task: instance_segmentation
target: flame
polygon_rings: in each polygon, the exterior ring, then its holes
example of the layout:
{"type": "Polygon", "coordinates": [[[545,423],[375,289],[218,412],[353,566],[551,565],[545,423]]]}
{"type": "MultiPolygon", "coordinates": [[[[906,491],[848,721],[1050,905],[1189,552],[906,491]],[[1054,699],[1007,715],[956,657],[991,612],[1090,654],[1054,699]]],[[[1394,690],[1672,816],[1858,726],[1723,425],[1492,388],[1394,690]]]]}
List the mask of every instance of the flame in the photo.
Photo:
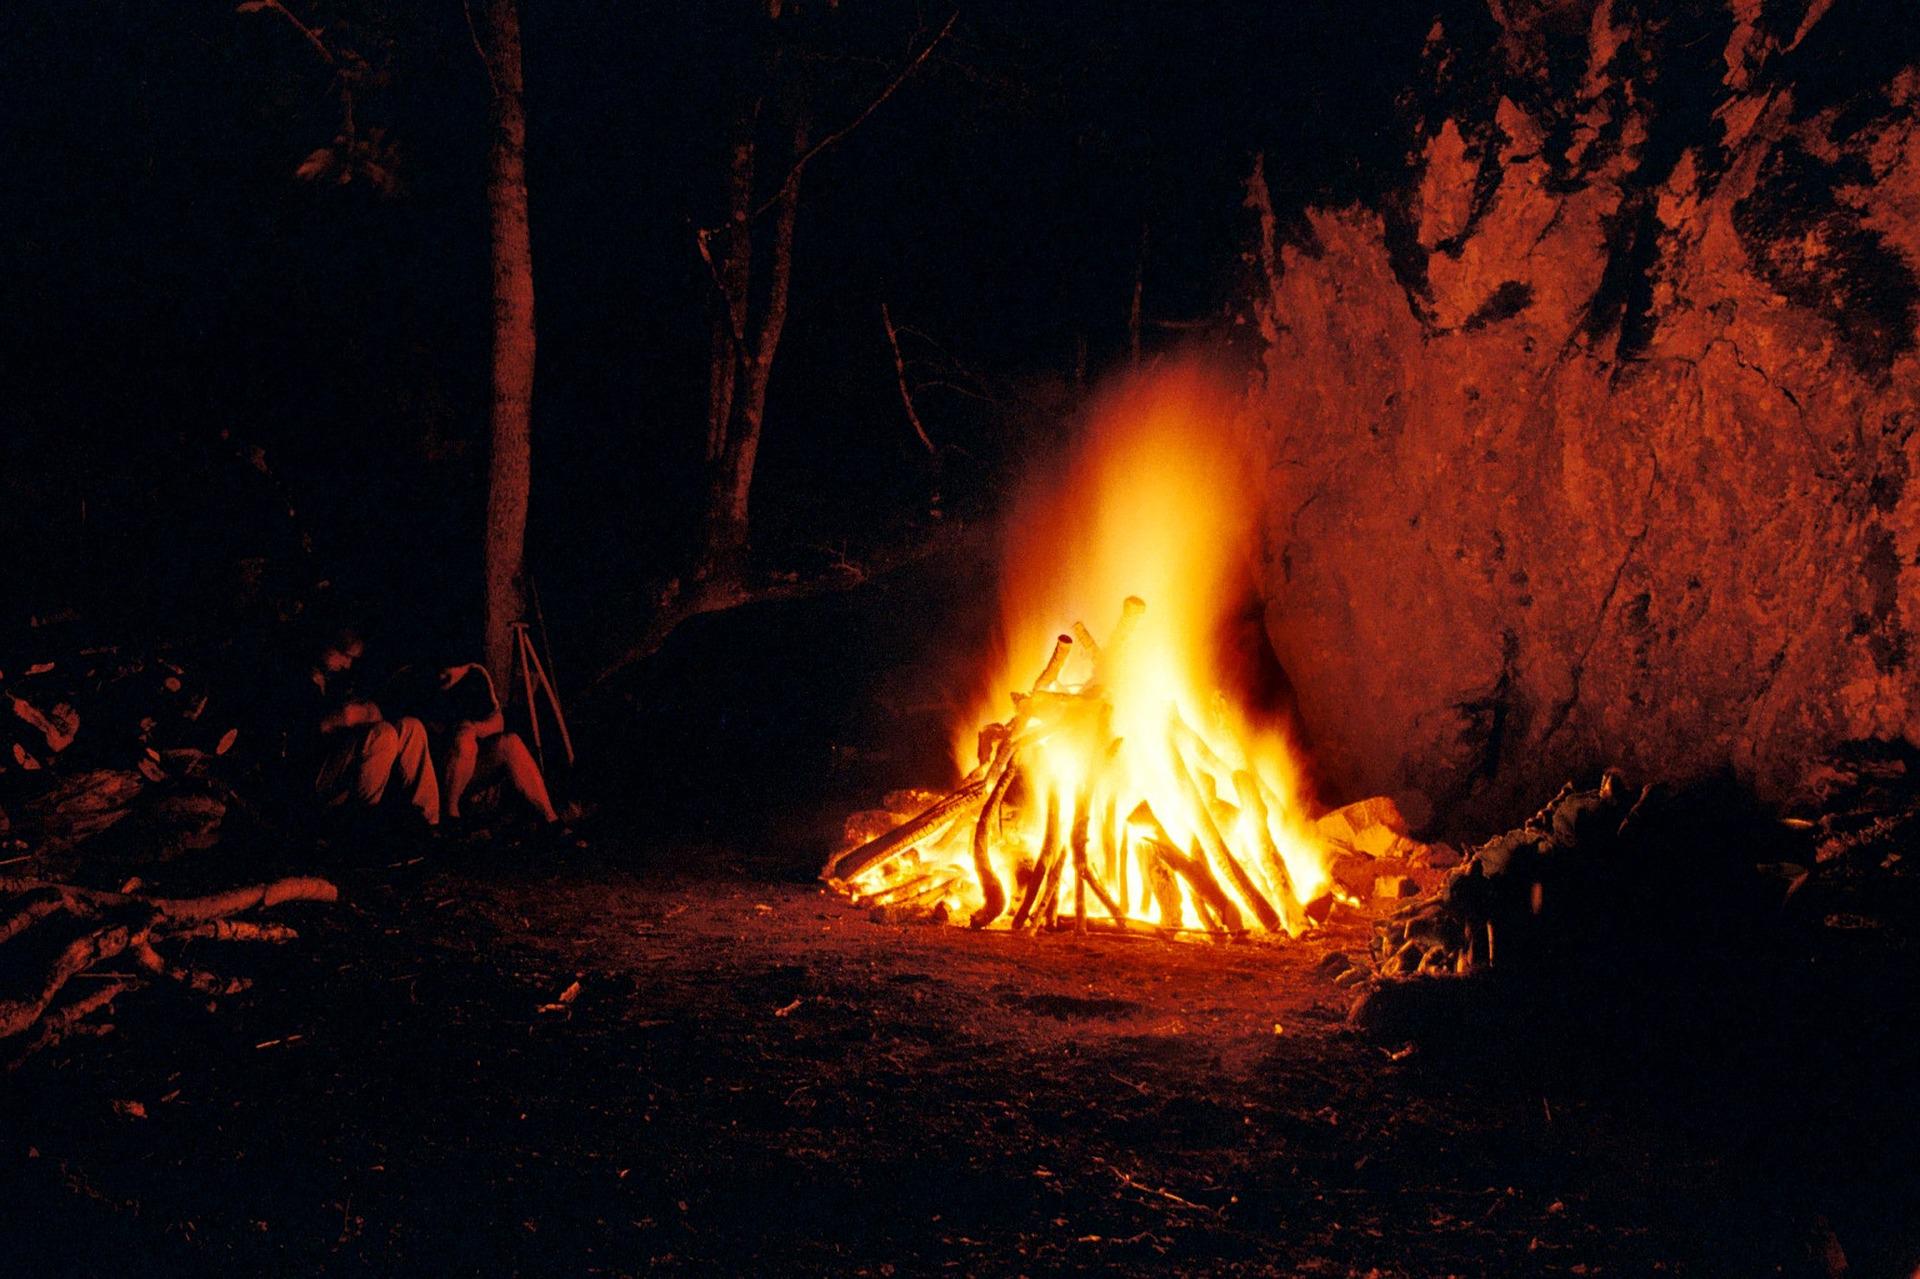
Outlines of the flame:
{"type": "MultiPolygon", "coordinates": [[[[1008,526],[1001,567],[1001,646],[954,732],[955,761],[976,787],[992,778],[1015,740],[1020,794],[983,819],[989,865],[1009,899],[996,921],[1025,923],[1023,907],[1179,929],[1238,931],[1234,924],[1300,931],[1303,907],[1327,881],[1318,846],[1304,831],[1294,756],[1276,726],[1255,724],[1224,693],[1241,673],[1221,668],[1224,626],[1246,593],[1258,511],[1250,458],[1236,440],[1237,398],[1226,383],[1191,362],[1129,378],[1100,399],[1069,456],[1049,462],[1019,498],[1008,526]]],[[[956,820],[945,834],[853,877],[852,891],[873,901],[939,888],[952,917],[975,917],[992,895],[975,865],[973,820],[956,820]]]]}

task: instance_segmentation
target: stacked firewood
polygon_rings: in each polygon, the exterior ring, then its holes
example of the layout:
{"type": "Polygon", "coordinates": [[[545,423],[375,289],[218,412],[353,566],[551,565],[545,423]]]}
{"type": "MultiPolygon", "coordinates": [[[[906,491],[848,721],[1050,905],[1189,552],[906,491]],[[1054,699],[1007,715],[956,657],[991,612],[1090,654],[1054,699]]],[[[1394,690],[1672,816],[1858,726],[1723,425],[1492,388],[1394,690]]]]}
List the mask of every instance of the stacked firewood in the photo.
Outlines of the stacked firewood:
{"type": "Polygon", "coordinates": [[[1189,917],[1182,900],[1192,902],[1201,932],[1220,939],[1256,930],[1296,936],[1325,913],[1326,899],[1303,902],[1269,828],[1269,816],[1285,811],[1281,799],[1255,769],[1230,764],[1170,706],[1162,744],[1194,837],[1182,849],[1145,798],[1121,797],[1111,780],[1125,773],[1126,740],[1114,735],[1111,690],[1146,605],[1130,596],[1104,646],[1081,623],[1057,637],[1051,656],[1027,692],[1012,694],[1013,715],[979,730],[976,768],[948,794],[907,793],[898,798],[928,800],[910,812],[861,813],[848,825],[849,844],[824,866],[821,877],[865,905],[944,916],[950,903],[959,903],[976,929],[1007,920],[1015,930],[1070,924],[1132,932],[1178,932],[1189,917]],[[1081,763],[1069,821],[1063,823],[1060,793],[1035,782],[1047,772],[1038,762],[1057,750],[1081,763]],[[1039,807],[1039,823],[1003,821],[1017,795],[1039,807]],[[1063,677],[1076,654],[1092,675],[1079,683],[1063,677]],[[1029,848],[1019,828],[1034,824],[1042,831],[1029,848]],[[1071,865],[1072,899],[1063,901],[1067,866],[1071,865]],[[1012,864],[1011,882],[1003,882],[1001,867],[1012,864]],[[1226,832],[1244,832],[1237,848],[1226,832]]]}
{"type": "Polygon", "coordinates": [[[157,980],[175,983],[204,997],[225,997],[248,989],[249,981],[196,965],[207,943],[285,943],[298,935],[286,924],[247,917],[289,902],[334,902],[339,895],[334,885],[323,878],[294,877],[199,897],[173,898],[142,895],[137,879],[116,893],[39,879],[0,879],[0,956],[10,980],[0,992],[0,1053],[13,1064],[72,1034],[101,1034],[113,1028],[103,1019],[117,998],[157,980]]]}

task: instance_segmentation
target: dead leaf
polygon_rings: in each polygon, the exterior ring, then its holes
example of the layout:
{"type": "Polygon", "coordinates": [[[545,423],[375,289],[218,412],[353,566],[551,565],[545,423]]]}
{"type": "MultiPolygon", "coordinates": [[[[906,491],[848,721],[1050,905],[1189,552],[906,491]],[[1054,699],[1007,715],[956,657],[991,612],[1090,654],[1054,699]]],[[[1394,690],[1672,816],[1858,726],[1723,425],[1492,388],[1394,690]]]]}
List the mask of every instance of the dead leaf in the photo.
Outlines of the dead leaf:
{"type": "Polygon", "coordinates": [[[147,1112],[145,1106],[137,1100],[112,1099],[110,1103],[114,1113],[124,1118],[132,1118],[143,1119],[147,1118],[147,1112]]]}
{"type": "Polygon", "coordinates": [[[788,1004],[775,1010],[773,1015],[778,1018],[785,1018],[799,1008],[803,1002],[801,998],[797,997],[788,1004]]]}

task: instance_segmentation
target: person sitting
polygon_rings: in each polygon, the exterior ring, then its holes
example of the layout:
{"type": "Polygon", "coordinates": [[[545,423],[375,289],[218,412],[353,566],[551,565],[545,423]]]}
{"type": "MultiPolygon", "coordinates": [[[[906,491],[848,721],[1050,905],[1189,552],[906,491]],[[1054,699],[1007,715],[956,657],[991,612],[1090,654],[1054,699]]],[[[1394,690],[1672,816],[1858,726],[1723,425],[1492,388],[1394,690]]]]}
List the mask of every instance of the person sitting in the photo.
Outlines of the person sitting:
{"type": "Polygon", "coordinates": [[[541,771],[520,735],[506,730],[504,714],[489,673],[479,662],[441,667],[437,677],[437,691],[422,712],[442,746],[441,752],[445,815],[454,821],[462,818],[462,806],[472,787],[502,782],[546,825],[560,822],[541,771]]]}
{"type": "Polygon", "coordinates": [[[357,695],[352,670],[364,653],[364,641],[356,629],[340,628],[323,641],[306,676],[301,724],[290,725],[290,758],[311,769],[313,793],[324,807],[375,810],[395,794],[430,828],[438,825],[441,814],[440,791],[423,722],[410,716],[389,723],[376,703],[357,695]]]}

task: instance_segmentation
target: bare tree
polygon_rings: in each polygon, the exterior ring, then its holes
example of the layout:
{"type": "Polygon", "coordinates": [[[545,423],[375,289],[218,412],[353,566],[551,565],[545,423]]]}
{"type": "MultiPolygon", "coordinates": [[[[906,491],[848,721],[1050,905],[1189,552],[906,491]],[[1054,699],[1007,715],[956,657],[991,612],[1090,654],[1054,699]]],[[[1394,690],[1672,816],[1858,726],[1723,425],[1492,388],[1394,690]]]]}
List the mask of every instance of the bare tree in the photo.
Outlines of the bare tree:
{"type": "MultiPolygon", "coordinates": [[[[810,140],[811,109],[798,85],[781,81],[781,52],[776,39],[763,82],[752,86],[735,114],[729,148],[726,219],[721,225],[699,229],[695,238],[715,290],[705,454],[708,476],[696,580],[724,590],[738,584],[748,546],[750,494],[764,421],[767,390],[787,311],[801,182],[807,165],[858,128],[924,64],[957,22],[957,11],[849,122],[814,142],[810,140]],[[763,130],[789,144],[789,159],[780,182],[756,204],[756,171],[763,130]],[[761,246],[756,246],[756,229],[769,212],[774,216],[761,246]]],[[[794,8],[780,0],[766,0],[766,19],[775,26],[794,8]]]]}

